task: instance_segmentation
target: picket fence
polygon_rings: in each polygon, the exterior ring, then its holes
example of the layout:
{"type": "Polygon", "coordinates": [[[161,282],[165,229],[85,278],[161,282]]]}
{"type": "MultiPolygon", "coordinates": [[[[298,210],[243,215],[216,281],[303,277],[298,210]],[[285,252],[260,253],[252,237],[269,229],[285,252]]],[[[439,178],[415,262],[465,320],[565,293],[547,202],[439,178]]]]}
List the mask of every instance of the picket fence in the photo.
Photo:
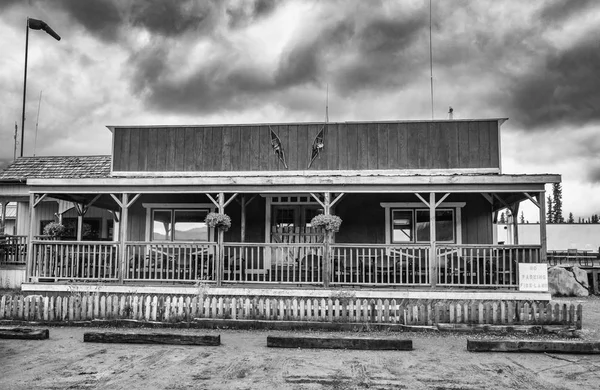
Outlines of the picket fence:
{"type": "Polygon", "coordinates": [[[430,301],[424,302],[392,299],[314,298],[277,298],[267,297],[179,296],[128,294],[75,294],[66,296],[14,295],[5,295],[0,298],[0,320],[14,320],[56,322],[103,320],[131,320],[159,322],[191,322],[200,318],[287,321],[307,321],[423,325],[433,325],[441,323],[511,325],[564,325],[581,329],[582,319],[582,305],[537,302],[509,301],[477,302],[430,301]]]}

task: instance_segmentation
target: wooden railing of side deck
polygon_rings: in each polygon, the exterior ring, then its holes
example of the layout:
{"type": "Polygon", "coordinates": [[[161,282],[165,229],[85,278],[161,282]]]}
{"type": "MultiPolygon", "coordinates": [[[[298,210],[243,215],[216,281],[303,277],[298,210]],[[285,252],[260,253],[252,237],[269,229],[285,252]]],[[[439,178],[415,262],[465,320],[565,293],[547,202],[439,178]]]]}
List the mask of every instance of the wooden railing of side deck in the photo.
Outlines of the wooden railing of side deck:
{"type": "Polygon", "coordinates": [[[437,285],[444,285],[478,287],[499,287],[514,288],[518,287],[518,263],[540,263],[541,246],[505,246],[483,245],[441,245],[436,246],[438,269],[438,276],[437,285]]]}
{"type": "Polygon", "coordinates": [[[7,235],[5,236],[0,236],[0,264],[25,264],[27,256],[27,236],[17,235],[7,235]]]}

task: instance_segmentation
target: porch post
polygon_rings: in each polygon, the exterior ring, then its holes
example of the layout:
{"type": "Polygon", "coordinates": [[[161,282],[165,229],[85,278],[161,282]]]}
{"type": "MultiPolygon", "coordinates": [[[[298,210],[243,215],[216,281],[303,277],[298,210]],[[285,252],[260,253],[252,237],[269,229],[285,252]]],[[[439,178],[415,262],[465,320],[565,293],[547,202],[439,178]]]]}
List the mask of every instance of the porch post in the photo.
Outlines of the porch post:
{"type": "Polygon", "coordinates": [[[119,227],[120,241],[120,257],[119,255],[120,263],[118,268],[119,270],[119,283],[123,283],[125,273],[128,265],[126,255],[126,244],[128,232],[128,208],[129,198],[127,193],[122,193],[121,210],[121,215],[119,227]]]}
{"type": "MultiPolygon", "coordinates": [[[[331,232],[326,231],[324,237],[324,245],[323,278],[323,284],[325,288],[329,288],[330,280],[330,263],[331,261],[330,256],[331,236],[331,232]]],[[[330,193],[325,191],[324,196],[324,215],[330,215],[330,193]]]]}
{"type": "Polygon", "coordinates": [[[436,250],[436,217],[435,213],[436,207],[435,193],[431,191],[429,200],[430,222],[430,252],[431,250],[430,259],[430,267],[431,287],[436,287],[437,279],[438,262],[436,250]]]}
{"type": "Polygon", "coordinates": [[[515,245],[519,245],[518,224],[518,215],[520,203],[516,203],[512,205],[510,209],[512,214],[513,236],[513,244],[515,245]]]}
{"type": "MultiPolygon", "coordinates": [[[[217,261],[216,268],[217,272],[216,277],[216,283],[219,288],[222,283],[223,268],[224,262],[224,247],[223,243],[224,237],[224,230],[217,228],[217,261]]],[[[220,192],[218,195],[218,205],[219,213],[224,213],[224,206],[225,208],[224,199],[224,193],[220,192]]]]}
{"type": "Polygon", "coordinates": [[[8,202],[3,200],[1,203],[2,213],[1,223],[0,228],[0,234],[4,234],[5,233],[6,219],[6,214],[7,204],[8,202]]]}
{"type": "Polygon", "coordinates": [[[540,257],[539,262],[546,262],[547,256],[547,244],[546,221],[546,205],[545,190],[539,193],[539,208],[540,230],[540,243],[541,247],[540,252],[540,257]]]}
{"type": "Polygon", "coordinates": [[[30,217],[29,232],[27,253],[26,274],[26,279],[31,282],[31,280],[34,274],[33,269],[33,262],[34,258],[33,253],[33,238],[35,234],[35,210],[36,202],[35,193],[30,193],[29,200],[29,207],[30,217]]]}
{"type": "Polygon", "coordinates": [[[241,210],[241,227],[240,236],[241,240],[239,240],[243,243],[245,242],[246,230],[246,199],[245,195],[242,195],[240,200],[241,210]]]}

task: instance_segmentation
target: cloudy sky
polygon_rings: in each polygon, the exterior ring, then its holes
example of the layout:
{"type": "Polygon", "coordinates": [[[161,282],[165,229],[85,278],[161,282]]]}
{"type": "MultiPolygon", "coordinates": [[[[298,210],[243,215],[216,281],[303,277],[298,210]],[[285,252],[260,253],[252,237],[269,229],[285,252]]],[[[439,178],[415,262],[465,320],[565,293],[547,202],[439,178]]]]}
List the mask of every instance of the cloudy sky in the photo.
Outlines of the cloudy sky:
{"type": "MultiPolygon", "coordinates": [[[[75,0],[0,0],[0,162],[12,161],[14,125],[21,119],[26,16],[46,21],[62,38],[59,43],[42,31],[30,30],[25,147],[25,155],[33,155],[38,104],[42,92],[35,155],[110,154],[110,134],[105,125],[234,123],[323,120],[326,90],[329,84],[330,121],[363,120],[427,119],[431,118],[429,53],[429,1],[309,1],[279,0],[216,1],[75,0]]],[[[563,175],[563,214],[574,213],[576,217],[600,212],[600,2],[589,0],[521,1],[433,1],[433,23],[432,28],[435,118],[447,118],[448,105],[454,108],[455,118],[509,117],[501,130],[504,173],[555,173],[563,175]]]]}

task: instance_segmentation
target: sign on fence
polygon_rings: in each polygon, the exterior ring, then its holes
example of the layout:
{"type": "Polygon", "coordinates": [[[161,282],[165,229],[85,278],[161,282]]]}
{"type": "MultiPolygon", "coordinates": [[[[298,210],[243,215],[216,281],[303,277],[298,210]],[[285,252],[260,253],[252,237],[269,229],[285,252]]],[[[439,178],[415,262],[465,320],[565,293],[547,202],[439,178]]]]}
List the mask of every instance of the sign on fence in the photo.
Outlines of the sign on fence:
{"type": "Polygon", "coordinates": [[[546,263],[519,263],[519,291],[525,291],[548,292],[548,268],[546,263]]]}

